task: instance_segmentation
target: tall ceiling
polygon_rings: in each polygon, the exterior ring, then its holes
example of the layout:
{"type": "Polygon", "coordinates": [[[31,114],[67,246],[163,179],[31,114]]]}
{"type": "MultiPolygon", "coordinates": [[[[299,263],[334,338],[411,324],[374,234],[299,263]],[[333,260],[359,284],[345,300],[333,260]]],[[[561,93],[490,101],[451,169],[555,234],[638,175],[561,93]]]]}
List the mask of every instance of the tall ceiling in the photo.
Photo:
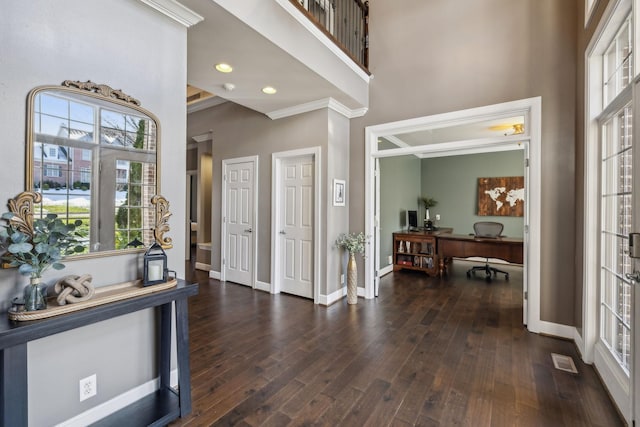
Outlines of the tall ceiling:
{"type": "Polygon", "coordinates": [[[184,5],[205,19],[188,29],[188,68],[187,72],[189,85],[264,114],[282,109],[331,97],[338,99],[344,98],[344,94],[325,79],[252,28],[212,0],[180,0],[184,5]],[[215,65],[222,62],[232,65],[234,71],[227,74],[216,71],[215,65]],[[277,89],[276,95],[267,95],[262,92],[264,86],[271,86],[277,89]]]}

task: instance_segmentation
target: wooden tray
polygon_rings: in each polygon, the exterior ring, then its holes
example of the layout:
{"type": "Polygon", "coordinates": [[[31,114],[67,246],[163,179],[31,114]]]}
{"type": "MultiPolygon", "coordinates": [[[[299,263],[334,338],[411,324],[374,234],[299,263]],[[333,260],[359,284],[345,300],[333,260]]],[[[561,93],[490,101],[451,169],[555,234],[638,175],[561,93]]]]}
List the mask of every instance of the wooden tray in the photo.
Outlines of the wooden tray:
{"type": "Polygon", "coordinates": [[[26,311],[18,312],[11,309],[7,312],[10,320],[19,321],[27,321],[44,319],[73,312],[84,309],[131,298],[149,294],[163,290],[169,289],[177,285],[177,279],[173,278],[167,282],[144,287],[141,280],[137,280],[100,287],[96,287],[94,296],[89,300],[60,306],[54,298],[47,300],[47,309],[34,311],[26,311]]]}

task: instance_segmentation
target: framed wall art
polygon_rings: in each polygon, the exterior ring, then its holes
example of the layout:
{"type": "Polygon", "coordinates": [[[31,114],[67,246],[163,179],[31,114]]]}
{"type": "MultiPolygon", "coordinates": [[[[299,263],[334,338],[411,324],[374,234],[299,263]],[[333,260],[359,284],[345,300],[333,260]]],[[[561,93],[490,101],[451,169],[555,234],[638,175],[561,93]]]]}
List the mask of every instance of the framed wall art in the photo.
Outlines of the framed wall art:
{"type": "Polygon", "coordinates": [[[524,216],[525,191],[523,175],[514,177],[496,177],[478,178],[478,216],[524,216]]]}
{"type": "Polygon", "coordinates": [[[333,206],[345,206],[346,194],[346,180],[334,179],[333,182],[333,206]]]}

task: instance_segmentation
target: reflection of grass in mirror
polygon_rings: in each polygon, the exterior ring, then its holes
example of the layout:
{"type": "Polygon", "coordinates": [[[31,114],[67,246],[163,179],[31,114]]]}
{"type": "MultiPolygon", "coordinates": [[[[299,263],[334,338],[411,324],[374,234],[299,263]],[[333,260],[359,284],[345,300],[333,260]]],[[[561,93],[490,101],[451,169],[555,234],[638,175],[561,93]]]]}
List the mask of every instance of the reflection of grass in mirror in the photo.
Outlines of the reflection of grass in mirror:
{"type": "Polygon", "coordinates": [[[67,212],[67,211],[72,214],[85,214],[90,215],[90,208],[88,207],[73,206],[59,205],[43,205],[43,209],[50,213],[63,214],[67,212]]]}

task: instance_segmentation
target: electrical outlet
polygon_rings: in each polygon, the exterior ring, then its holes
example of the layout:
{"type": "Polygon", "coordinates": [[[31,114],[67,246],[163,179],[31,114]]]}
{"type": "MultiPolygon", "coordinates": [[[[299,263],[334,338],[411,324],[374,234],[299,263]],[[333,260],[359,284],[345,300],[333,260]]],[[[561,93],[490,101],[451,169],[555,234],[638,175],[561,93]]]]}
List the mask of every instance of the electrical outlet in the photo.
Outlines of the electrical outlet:
{"type": "Polygon", "coordinates": [[[80,380],[79,383],[79,396],[81,402],[87,399],[96,395],[97,393],[97,378],[96,373],[90,376],[80,380]]]}
{"type": "Polygon", "coordinates": [[[390,256],[392,255],[388,256],[388,264],[392,264],[393,262],[392,256],[390,256]]]}
{"type": "Polygon", "coordinates": [[[436,221],[440,221],[441,217],[440,214],[436,214],[436,221]]]}
{"type": "Polygon", "coordinates": [[[340,283],[343,284],[344,282],[344,274],[341,274],[340,279],[340,283]]]}

